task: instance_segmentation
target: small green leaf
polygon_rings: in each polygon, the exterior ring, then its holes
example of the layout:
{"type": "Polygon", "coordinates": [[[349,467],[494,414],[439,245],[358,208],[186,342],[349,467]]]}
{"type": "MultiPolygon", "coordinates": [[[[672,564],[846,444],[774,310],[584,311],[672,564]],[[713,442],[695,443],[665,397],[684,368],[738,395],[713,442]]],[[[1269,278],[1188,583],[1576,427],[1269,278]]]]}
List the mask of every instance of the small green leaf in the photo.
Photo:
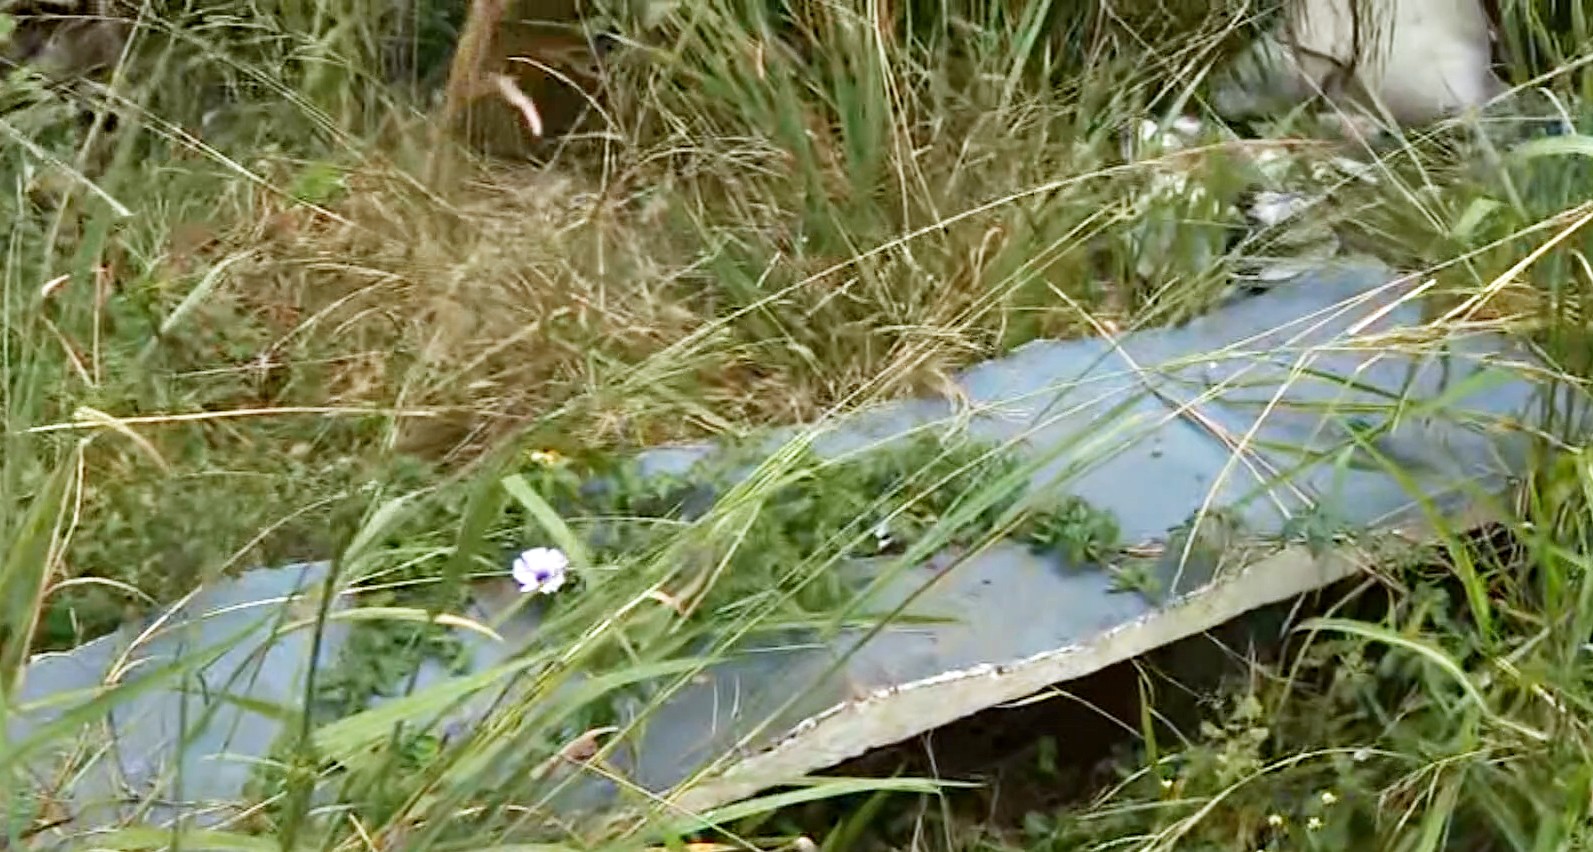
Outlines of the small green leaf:
{"type": "Polygon", "coordinates": [[[192,849],[216,850],[214,852],[281,852],[282,847],[279,839],[217,830],[191,829],[166,829],[138,827],[118,829],[94,836],[93,848],[125,850],[129,852],[145,850],[192,849]]]}
{"type": "Polygon", "coordinates": [[[1471,201],[1450,229],[1450,236],[1455,240],[1464,242],[1472,240],[1480,226],[1496,211],[1504,207],[1503,203],[1491,198],[1476,198],[1471,201]]]}
{"type": "Polygon", "coordinates": [[[808,779],[809,786],[743,801],[699,815],[682,818],[662,825],[653,833],[666,836],[682,836],[732,823],[748,817],[772,812],[806,803],[865,793],[886,791],[900,793],[934,794],[949,788],[972,788],[980,785],[974,783],[912,778],[888,779],[808,779]]]}
{"type": "Polygon", "coordinates": [[[532,515],[548,534],[556,546],[560,549],[578,566],[587,566],[591,564],[589,555],[584,545],[547,501],[532,488],[523,475],[515,474],[505,478],[502,482],[504,488],[524,509],[532,515]]]}
{"type": "Polygon", "coordinates": [[[319,162],[312,164],[299,174],[290,193],[298,200],[310,204],[321,204],[331,200],[340,194],[344,189],[344,172],[331,163],[319,162]]]}
{"type": "Polygon", "coordinates": [[[1524,142],[1512,149],[1509,156],[1514,159],[1530,160],[1548,156],[1572,156],[1593,157],[1593,136],[1578,134],[1561,135],[1541,137],[1524,142]]]}

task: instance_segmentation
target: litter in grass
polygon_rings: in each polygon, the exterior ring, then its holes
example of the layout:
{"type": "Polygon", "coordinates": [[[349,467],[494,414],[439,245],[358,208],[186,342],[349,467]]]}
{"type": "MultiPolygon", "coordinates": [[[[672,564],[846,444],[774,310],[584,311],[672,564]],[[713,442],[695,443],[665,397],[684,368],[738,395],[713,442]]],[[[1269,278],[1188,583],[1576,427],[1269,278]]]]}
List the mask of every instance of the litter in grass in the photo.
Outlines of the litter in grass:
{"type": "MultiPolygon", "coordinates": [[[[1419,509],[1426,504],[1458,518],[1482,509],[1526,463],[1526,434],[1496,424],[1534,422],[1546,390],[1530,381],[1532,357],[1505,337],[1478,333],[1453,342],[1444,355],[1403,350],[1385,342],[1423,321],[1411,284],[1375,264],[1322,270],[1179,327],[1147,330],[1117,339],[1035,343],[964,372],[959,381],[974,410],[960,419],[943,400],[891,404],[824,427],[812,447],[828,458],[923,429],[959,422],[986,440],[1011,441],[1039,463],[1028,487],[1032,501],[1076,493],[1116,519],[1121,537],[1147,555],[1132,567],[1135,594],[1124,594],[1123,568],[1005,544],[977,552],[943,551],[914,571],[899,571],[901,556],[855,560],[842,568],[867,612],[902,609],[913,621],[875,634],[864,629],[741,643],[649,713],[646,728],[623,728],[605,765],[631,783],[689,809],[709,807],[765,789],[1209,629],[1259,607],[1317,589],[1360,570],[1352,549],[1371,536],[1420,537],[1419,509]],[[1304,547],[1290,539],[1303,516],[1331,519],[1338,548],[1304,547]],[[1225,535],[1205,534],[1219,520],[1225,535]]],[[[97,825],[114,817],[105,802],[120,782],[175,802],[234,802],[247,773],[241,761],[278,737],[282,720],[221,696],[230,690],[259,703],[292,700],[310,648],[302,631],[231,651],[203,673],[209,697],[158,690],[109,721],[111,756],[86,769],[72,792],[84,822],[97,825]],[[200,730],[178,752],[175,726],[185,720],[200,730]]],[[[316,588],[314,569],[255,572],[204,592],[186,611],[230,611],[226,618],[179,617],[161,631],[194,652],[238,633],[242,618],[268,625],[278,607],[246,605],[316,588]]],[[[461,631],[472,653],[464,676],[427,663],[416,680],[417,691],[448,690],[509,662],[535,638],[541,613],[484,597],[472,611],[500,627],[503,643],[461,631]]],[[[24,705],[99,686],[120,654],[156,654],[162,639],[136,649],[131,629],[75,651],[38,659],[27,668],[24,705]]],[[[513,578],[525,592],[557,590],[568,562],[546,548],[517,560],[513,578]]],[[[614,781],[594,774],[563,793],[559,807],[576,810],[612,801],[614,781]]],[[[713,448],[660,448],[653,468],[689,471],[713,448]]],[[[42,706],[11,723],[13,744],[61,711],[42,706]]],[[[439,724],[465,730],[490,707],[475,701],[451,712],[439,724]]],[[[320,651],[333,660],[342,632],[328,631],[320,651]]],[[[801,430],[770,436],[771,451],[801,430]]]]}

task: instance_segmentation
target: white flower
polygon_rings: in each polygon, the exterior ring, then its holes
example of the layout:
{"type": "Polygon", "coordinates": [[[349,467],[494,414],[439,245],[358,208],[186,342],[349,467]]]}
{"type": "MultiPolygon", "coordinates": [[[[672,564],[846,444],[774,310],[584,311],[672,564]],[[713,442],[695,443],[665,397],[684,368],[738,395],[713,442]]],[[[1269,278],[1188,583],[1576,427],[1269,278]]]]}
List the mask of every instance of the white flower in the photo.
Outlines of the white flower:
{"type": "Polygon", "coordinates": [[[875,541],[876,550],[883,551],[892,545],[893,541],[888,525],[884,522],[880,522],[872,531],[875,541]]]}
{"type": "Polygon", "coordinates": [[[521,593],[551,594],[559,590],[565,582],[569,560],[563,552],[555,548],[538,547],[524,551],[515,559],[510,574],[519,585],[521,593]]]}

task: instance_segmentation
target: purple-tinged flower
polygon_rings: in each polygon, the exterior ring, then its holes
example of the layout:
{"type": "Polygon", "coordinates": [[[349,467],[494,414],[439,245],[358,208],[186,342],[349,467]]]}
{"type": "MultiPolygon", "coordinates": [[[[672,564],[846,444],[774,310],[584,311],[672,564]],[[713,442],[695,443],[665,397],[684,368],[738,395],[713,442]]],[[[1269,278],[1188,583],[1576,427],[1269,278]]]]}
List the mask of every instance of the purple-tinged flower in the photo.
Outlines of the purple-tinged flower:
{"type": "Polygon", "coordinates": [[[519,584],[521,593],[551,594],[559,590],[565,582],[569,560],[563,552],[555,548],[538,547],[524,551],[514,561],[511,568],[511,576],[519,584]]]}

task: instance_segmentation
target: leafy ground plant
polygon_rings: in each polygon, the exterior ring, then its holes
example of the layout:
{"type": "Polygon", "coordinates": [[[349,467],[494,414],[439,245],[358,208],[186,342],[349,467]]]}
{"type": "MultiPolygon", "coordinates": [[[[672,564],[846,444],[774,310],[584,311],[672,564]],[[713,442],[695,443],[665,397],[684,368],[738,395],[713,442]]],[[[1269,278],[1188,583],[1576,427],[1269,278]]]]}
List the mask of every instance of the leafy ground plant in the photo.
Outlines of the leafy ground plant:
{"type": "MultiPolygon", "coordinates": [[[[1119,545],[1115,520],[1076,497],[1053,506],[1021,507],[1018,493],[1005,492],[959,522],[960,508],[1026,464],[1010,450],[952,434],[924,434],[826,462],[807,449],[781,460],[785,471],[757,488],[756,505],[738,502],[736,486],[761,475],[762,457],[744,450],[709,457],[683,474],[645,473],[638,459],[580,464],[546,451],[535,451],[503,481],[512,499],[485,526],[471,575],[506,588],[503,567],[517,550],[554,548],[562,577],[566,543],[547,528],[549,511],[579,544],[580,571],[550,588],[561,593],[548,602],[544,616],[555,616],[568,597],[614,595],[613,577],[628,576],[627,589],[639,575],[684,618],[708,630],[757,612],[757,631],[782,631],[787,625],[816,623],[845,607],[862,592],[855,578],[837,573],[841,562],[902,554],[934,530],[944,546],[971,547],[1004,535],[1059,554],[1074,565],[1105,564],[1119,545]],[[671,566],[660,575],[653,564],[671,566]]],[[[400,695],[423,660],[433,659],[460,673],[469,665],[458,642],[436,624],[365,622],[354,625],[341,665],[319,678],[323,710],[337,717],[362,710],[371,697],[400,695]]],[[[444,539],[466,524],[460,500],[438,500],[436,511],[420,513],[369,566],[367,576],[349,587],[365,606],[461,611],[472,591],[466,582],[438,589],[460,552],[444,539]]]]}

